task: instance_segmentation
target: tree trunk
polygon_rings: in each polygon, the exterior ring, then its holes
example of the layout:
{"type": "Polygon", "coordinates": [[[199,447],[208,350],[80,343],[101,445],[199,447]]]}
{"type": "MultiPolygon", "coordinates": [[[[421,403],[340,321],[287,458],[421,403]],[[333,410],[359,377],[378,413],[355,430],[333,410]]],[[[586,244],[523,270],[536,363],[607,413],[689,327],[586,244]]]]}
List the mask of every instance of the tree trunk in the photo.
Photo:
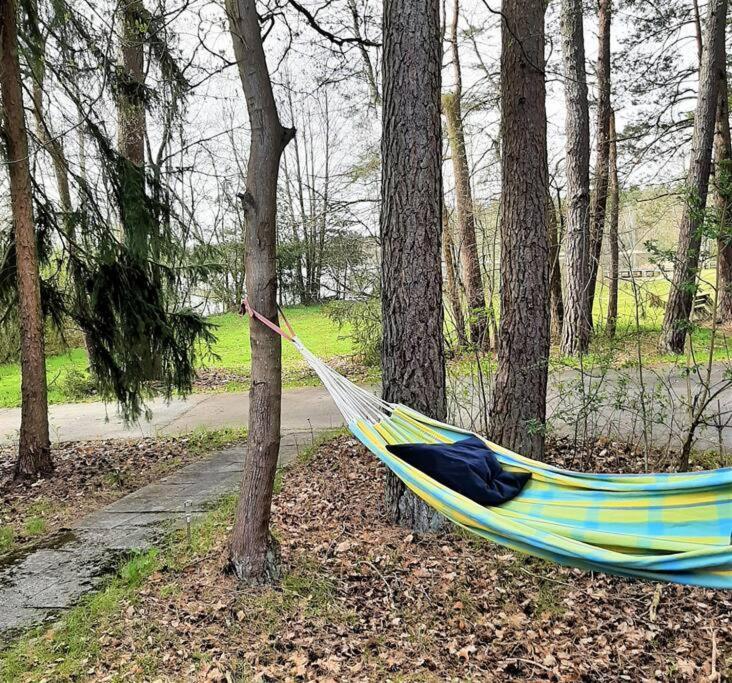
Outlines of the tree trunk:
{"type": "Polygon", "coordinates": [[[609,126],[609,209],[608,244],[610,256],[609,295],[607,318],[607,335],[611,338],[615,337],[617,323],[618,309],[619,263],[619,192],[617,157],[617,144],[614,112],[611,111],[609,126]]]}
{"type": "Polygon", "coordinates": [[[124,0],[120,6],[121,13],[119,42],[122,73],[116,99],[118,151],[121,157],[120,164],[121,186],[120,209],[124,240],[129,248],[142,257],[148,257],[152,227],[152,217],[147,207],[145,180],[145,138],[146,130],[144,54],[147,18],[142,0],[124,0]]]}
{"type": "Polygon", "coordinates": [[[724,67],[724,43],[727,6],[726,0],[712,0],[708,6],[706,29],[692,142],[691,163],[686,182],[687,203],[681,221],[672,285],[665,311],[659,347],[662,352],[679,354],[683,352],[687,333],[690,325],[690,315],[697,282],[704,213],[708,191],[720,75],[724,67]]]}
{"type": "Polygon", "coordinates": [[[549,342],[549,245],[546,214],[548,188],[544,62],[544,0],[503,0],[501,79],[502,192],[501,211],[501,310],[498,343],[498,367],[490,412],[491,439],[513,450],[535,458],[543,458],[549,342]]]}
{"type": "Polygon", "coordinates": [[[457,223],[457,236],[463,282],[465,289],[468,307],[468,323],[471,343],[478,349],[490,349],[490,338],[481,270],[476,235],[476,223],[466,148],[461,106],[462,92],[458,40],[459,0],[455,0],[454,12],[450,38],[455,79],[455,86],[453,92],[445,94],[442,98],[442,105],[446,120],[447,135],[450,147],[455,185],[457,223]]]}
{"type": "MultiPolygon", "coordinates": [[[[440,94],[441,74],[440,9],[438,0],[385,0],[383,15],[383,100],[381,212],[380,223],[382,246],[382,307],[383,329],[382,360],[383,394],[386,401],[403,403],[437,419],[446,417],[446,387],[444,355],[440,241],[442,218],[440,94]]],[[[389,474],[387,478],[386,502],[389,515],[395,522],[423,531],[443,526],[444,518],[410,493],[397,478],[389,474]]]]}
{"type": "Polygon", "coordinates": [[[566,109],[565,124],[566,139],[567,223],[565,248],[566,258],[566,287],[565,310],[561,348],[563,353],[569,355],[581,354],[587,350],[591,328],[591,322],[587,314],[590,239],[589,234],[590,217],[589,212],[589,174],[590,144],[588,99],[586,78],[582,4],[582,0],[562,0],[561,15],[562,53],[564,68],[566,109]]]}
{"type": "Polygon", "coordinates": [[[549,247],[550,271],[550,323],[551,337],[557,340],[561,340],[564,311],[561,276],[560,249],[559,222],[557,218],[556,210],[551,195],[547,193],[546,203],[547,207],[547,224],[549,247]]]}
{"type": "Polygon", "coordinates": [[[33,207],[27,133],[25,125],[17,41],[16,8],[14,0],[0,0],[0,93],[2,97],[3,125],[7,151],[16,262],[21,339],[21,392],[22,400],[18,458],[14,472],[15,478],[48,474],[53,470],[50,447],[47,401],[47,387],[44,345],[44,324],[41,303],[39,268],[33,207]]]}
{"type": "Polygon", "coordinates": [[[719,262],[718,307],[717,316],[722,323],[732,322],[732,218],[730,214],[732,210],[732,147],[730,139],[728,96],[726,69],[722,69],[717,100],[716,122],[714,147],[715,167],[715,204],[719,220],[717,245],[719,262]]]}
{"type": "MultiPolygon", "coordinates": [[[[283,127],[279,118],[262,43],[255,0],[226,0],[226,6],[235,53],[248,112],[251,134],[245,193],[241,197],[247,222],[246,245],[246,283],[249,300],[253,308],[272,321],[277,321],[276,260],[276,200],[279,166],[282,152],[295,133],[294,129],[283,127]]],[[[271,503],[280,442],[281,374],[281,339],[261,323],[250,319],[251,379],[247,452],[230,546],[230,562],[239,579],[251,582],[276,579],[277,575],[278,555],[269,530],[271,503]]]]}
{"type": "Polygon", "coordinates": [[[611,110],[610,102],[611,64],[610,52],[611,0],[599,0],[597,82],[598,95],[597,101],[595,181],[595,190],[593,200],[590,247],[590,268],[587,301],[587,318],[592,326],[595,293],[602,247],[608,192],[609,138],[609,125],[611,110]]]}
{"type": "Polygon", "coordinates": [[[454,259],[454,246],[447,211],[443,210],[443,230],[442,237],[443,259],[445,263],[445,284],[457,338],[457,345],[459,349],[464,349],[467,345],[465,325],[454,259]]]}

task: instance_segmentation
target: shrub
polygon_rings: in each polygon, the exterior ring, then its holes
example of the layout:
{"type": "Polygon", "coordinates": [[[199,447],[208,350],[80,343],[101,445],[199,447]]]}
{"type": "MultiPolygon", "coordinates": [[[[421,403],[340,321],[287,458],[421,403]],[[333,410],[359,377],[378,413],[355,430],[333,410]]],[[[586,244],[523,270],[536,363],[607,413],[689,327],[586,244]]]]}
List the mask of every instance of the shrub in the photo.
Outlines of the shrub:
{"type": "Polygon", "coordinates": [[[335,301],[328,304],[326,311],[329,318],[338,324],[340,330],[347,330],[344,336],[352,341],[353,346],[361,362],[368,366],[380,366],[382,328],[381,311],[381,304],[379,296],[373,296],[367,299],[358,301],[335,301]]]}

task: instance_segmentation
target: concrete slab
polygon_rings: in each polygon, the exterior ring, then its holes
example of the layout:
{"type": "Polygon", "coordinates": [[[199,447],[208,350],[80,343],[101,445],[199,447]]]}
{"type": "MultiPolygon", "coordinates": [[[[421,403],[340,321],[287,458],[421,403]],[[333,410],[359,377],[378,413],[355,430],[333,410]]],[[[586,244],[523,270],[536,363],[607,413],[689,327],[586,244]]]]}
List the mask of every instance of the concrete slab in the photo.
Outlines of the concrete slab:
{"type": "MultiPolygon", "coordinates": [[[[225,449],[205,460],[188,466],[117,501],[104,509],[95,512],[38,546],[5,556],[0,562],[0,643],[26,628],[56,617],[90,591],[100,586],[110,572],[129,551],[146,549],[158,542],[168,528],[185,526],[188,513],[194,521],[221,496],[237,490],[244,460],[231,449],[225,449]],[[192,501],[192,506],[186,510],[185,501],[192,501]]],[[[291,462],[296,456],[303,435],[287,435],[281,440],[280,463],[291,462]]]]}

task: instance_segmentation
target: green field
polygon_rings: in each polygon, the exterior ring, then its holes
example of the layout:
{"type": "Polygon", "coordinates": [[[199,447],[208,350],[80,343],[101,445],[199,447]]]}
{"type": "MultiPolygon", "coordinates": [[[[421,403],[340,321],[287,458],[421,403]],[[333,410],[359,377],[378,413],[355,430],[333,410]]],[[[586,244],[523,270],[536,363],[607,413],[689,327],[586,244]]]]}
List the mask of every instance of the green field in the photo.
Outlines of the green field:
{"type": "MultiPolygon", "coordinates": [[[[313,352],[326,359],[352,354],[351,340],[345,338],[346,330],[340,332],[337,324],[331,321],[319,306],[286,308],[286,315],[299,337],[313,352]]],[[[216,342],[212,348],[212,355],[203,359],[203,367],[219,369],[244,375],[248,374],[250,359],[247,319],[235,314],[225,314],[209,318],[215,326],[216,342]]],[[[87,366],[85,349],[77,348],[63,354],[47,357],[47,371],[50,403],[72,402],[82,400],[93,400],[93,396],[83,396],[83,387],[87,366]]],[[[15,407],[20,405],[20,369],[18,364],[7,364],[0,367],[0,407],[15,407]]],[[[283,358],[284,380],[286,385],[302,383],[305,365],[296,349],[286,342],[283,346],[283,358]]],[[[245,388],[242,383],[234,383],[233,388],[245,388]]]]}
{"type": "MultiPolygon", "coordinates": [[[[668,295],[669,285],[665,280],[639,280],[635,288],[628,282],[621,283],[619,294],[619,315],[616,338],[611,344],[602,333],[607,315],[608,290],[605,283],[600,284],[594,313],[597,334],[592,344],[591,353],[606,358],[611,355],[615,364],[620,365],[637,362],[639,344],[644,363],[649,365],[679,360],[671,356],[660,355],[655,348],[663,317],[663,309],[660,305],[668,295]],[[638,315],[636,321],[636,302],[638,302],[638,315]]],[[[202,368],[219,369],[242,377],[227,384],[226,390],[246,390],[250,358],[247,320],[234,313],[211,317],[217,339],[212,349],[212,355],[202,359],[202,368]]],[[[325,359],[351,355],[354,351],[347,329],[340,330],[320,306],[306,307],[287,308],[286,314],[301,340],[317,355],[325,359]]],[[[85,350],[77,348],[63,354],[50,356],[47,360],[50,403],[93,400],[94,396],[83,391],[88,380],[85,350]]],[[[14,407],[20,405],[20,373],[18,364],[0,365],[0,407],[14,407]]],[[[285,342],[283,346],[284,385],[289,386],[312,382],[312,377],[305,372],[306,367],[295,348],[285,342]]],[[[711,334],[707,327],[701,326],[692,335],[693,347],[700,358],[708,352],[711,334]]],[[[715,359],[729,361],[732,351],[721,333],[715,344],[715,359]]],[[[713,272],[705,271],[702,278],[707,281],[713,277],[713,272]]],[[[559,350],[555,348],[552,354],[557,359],[559,350]]],[[[709,289],[710,285],[703,285],[701,289],[709,289]]]]}

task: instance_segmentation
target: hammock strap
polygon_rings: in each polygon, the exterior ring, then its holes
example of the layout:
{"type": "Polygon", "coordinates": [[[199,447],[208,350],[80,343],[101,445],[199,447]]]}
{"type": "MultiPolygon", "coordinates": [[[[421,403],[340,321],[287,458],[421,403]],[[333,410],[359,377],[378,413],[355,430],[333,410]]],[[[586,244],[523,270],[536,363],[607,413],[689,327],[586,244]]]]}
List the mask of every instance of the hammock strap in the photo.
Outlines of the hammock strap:
{"type": "Polygon", "coordinates": [[[278,303],[277,309],[288,331],[287,332],[266,317],[253,309],[250,305],[246,296],[242,301],[240,313],[246,313],[249,317],[257,320],[282,337],[290,342],[294,342],[296,336],[292,327],[278,303]]]}
{"type": "Polygon", "coordinates": [[[347,423],[361,419],[373,424],[379,423],[392,414],[394,406],[380,399],[369,392],[357,386],[331,368],[308,350],[297,337],[279,304],[277,308],[287,330],[286,331],[252,308],[248,302],[248,298],[243,298],[241,306],[241,314],[246,313],[250,318],[255,319],[283,338],[293,343],[305,360],[311,367],[325,385],[347,423]]]}

